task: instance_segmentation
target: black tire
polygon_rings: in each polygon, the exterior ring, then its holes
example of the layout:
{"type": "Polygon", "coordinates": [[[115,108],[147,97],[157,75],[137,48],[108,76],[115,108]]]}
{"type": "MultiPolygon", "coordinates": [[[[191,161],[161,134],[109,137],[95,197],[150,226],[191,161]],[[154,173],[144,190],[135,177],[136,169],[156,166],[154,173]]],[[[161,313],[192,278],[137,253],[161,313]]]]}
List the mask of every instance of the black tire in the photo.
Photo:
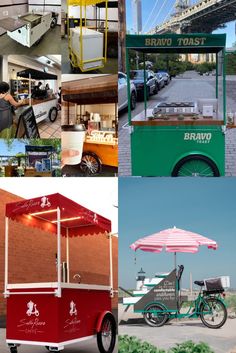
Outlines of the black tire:
{"type": "Polygon", "coordinates": [[[219,171],[215,163],[210,159],[209,158],[202,155],[190,155],[186,157],[185,157],[178,162],[175,166],[172,172],[172,177],[187,176],[200,176],[215,177],[219,177],[220,175],[219,171]],[[203,170],[199,171],[193,169],[197,167],[197,163],[201,168],[202,166],[203,170]],[[192,172],[190,168],[191,167],[186,167],[191,165],[192,163],[192,172]]]}
{"type": "Polygon", "coordinates": [[[157,83],[155,86],[154,92],[153,90],[153,95],[156,95],[158,93],[159,87],[157,83]]]}
{"type": "Polygon", "coordinates": [[[17,353],[18,352],[17,347],[10,347],[10,352],[13,353],[17,353]]]}
{"type": "Polygon", "coordinates": [[[133,91],[131,94],[131,99],[130,97],[131,101],[131,110],[134,110],[136,106],[136,93],[133,91]]]}
{"type": "MultiPolygon", "coordinates": [[[[50,347],[49,346],[45,346],[45,347],[50,353],[50,347]]],[[[58,350],[57,352],[62,352],[58,350]]]]}
{"type": "Polygon", "coordinates": [[[168,315],[169,314],[165,313],[165,309],[162,305],[153,303],[155,304],[153,304],[148,305],[145,309],[145,313],[143,313],[145,322],[150,326],[153,327],[160,327],[164,325],[167,321],[168,319],[168,315]],[[160,313],[156,314],[152,312],[152,311],[156,311],[162,311],[163,313],[164,314],[160,313]],[[151,311],[151,312],[152,313],[148,313],[148,311],[151,311]]]}
{"type": "Polygon", "coordinates": [[[57,23],[57,17],[53,17],[50,25],[50,29],[51,27],[52,29],[56,27],[57,23]]]}
{"type": "Polygon", "coordinates": [[[114,317],[110,314],[106,314],[103,319],[101,327],[101,331],[97,333],[97,345],[100,353],[112,353],[114,349],[116,341],[116,323],[114,317]]]}
{"type": "Polygon", "coordinates": [[[95,153],[91,152],[84,152],[82,156],[82,159],[80,164],[80,168],[82,172],[86,175],[93,175],[97,174],[101,172],[102,166],[100,161],[98,157],[95,153]]]}
{"type": "Polygon", "coordinates": [[[55,122],[57,118],[58,114],[58,111],[56,107],[52,107],[49,112],[48,117],[51,122],[55,122]]]}
{"type": "Polygon", "coordinates": [[[203,303],[200,308],[200,317],[203,324],[209,328],[217,329],[223,326],[225,323],[227,319],[227,310],[225,306],[222,301],[216,298],[207,298],[209,299],[205,299],[205,304],[203,303]],[[210,310],[211,310],[215,311],[211,314],[213,315],[209,314],[203,313],[210,310]],[[221,320],[217,323],[215,323],[215,320],[219,318],[221,320]],[[222,320],[220,317],[220,312],[222,312],[222,320]]]}

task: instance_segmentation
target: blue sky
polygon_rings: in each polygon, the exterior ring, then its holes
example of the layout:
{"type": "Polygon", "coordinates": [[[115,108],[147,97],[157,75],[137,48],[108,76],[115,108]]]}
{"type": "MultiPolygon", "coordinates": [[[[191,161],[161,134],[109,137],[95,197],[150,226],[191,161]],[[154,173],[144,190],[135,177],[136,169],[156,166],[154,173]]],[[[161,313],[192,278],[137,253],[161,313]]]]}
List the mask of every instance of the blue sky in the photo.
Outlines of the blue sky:
{"type": "Polygon", "coordinates": [[[191,271],[194,281],[221,275],[229,275],[231,279],[231,287],[236,288],[236,258],[235,254],[236,246],[236,178],[216,178],[210,179],[202,178],[119,178],[119,284],[125,288],[134,288],[136,274],[142,266],[148,277],[153,276],[157,272],[164,272],[172,270],[174,266],[174,255],[166,252],[155,254],[137,251],[136,256],[136,266],[134,259],[135,252],[130,249],[129,245],[140,238],[174,226],[199,233],[216,241],[220,247],[215,251],[202,246],[197,254],[177,253],[178,264],[183,264],[185,268],[183,279],[183,286],[189,287],[189,275],[191,271]]]}
{"type": "MultiPolygon", "coordinates": [[[[142,0],[143,22],[143,29],[145,32],[149,30],[158,24],[163,22],[165,19],[169,18],[169,15],[174,9],[175,0],[167,0],[164,3],[163,0],[159,0],[152,14],[152,10],[156,4],[156,0],[142,0]]],[[[228,24],[226,29],[221,30],[217,30],[216,33],[227,33],[227,47],[231,47],[232,43],[236,42],[235,33],[235,21],[228,24]]],[[[131,0],[126,0],[127,22],[127,29],[130,30],[133,28],[132,19],[131,4],[131,0]]],[[[198,0],[192,0],[192,3],[196,3],[198,0]]]]}
{"type": "Polygon", "coordinates": [[[9,150],[7,144],[4,139],[0,139],[0,155],[11,156],[13,156],[20,152],[25,152],[25,143],[15,139],[9,150]]]}

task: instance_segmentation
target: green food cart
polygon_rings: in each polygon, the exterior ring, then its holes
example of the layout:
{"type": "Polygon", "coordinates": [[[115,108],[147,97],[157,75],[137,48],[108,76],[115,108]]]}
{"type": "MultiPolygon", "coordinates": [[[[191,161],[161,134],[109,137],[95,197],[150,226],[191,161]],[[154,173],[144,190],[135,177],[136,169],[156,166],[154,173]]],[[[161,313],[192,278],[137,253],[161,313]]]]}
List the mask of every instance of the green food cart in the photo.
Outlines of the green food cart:
{"type": "MultiPolygon", "coordinates": [[[[225,66],[225,54],[226,34],[166,34],[164,35],[126,35],[126,59],[128,83],[127,87],[128,93],[128,109],[131,143],[131,152],[132,174],[134,176],[225,176],[225,142],[226,120],[226,89],[225,66]],[[171,101],[171,97],[167,96],[163,102],[159,102],[154,108],[150,109],[147,105],[147,100],[149,96],[148,87],[146,83],[146,67],[147,55],[152,53],[177,54],[182,56],[192,54],[204,54],[211,55],[216,65],[216,71],[210,79],[214,86],[215,96],[201,98],[194,101],[171,101]],[[132,58],[132,51],[143,55],[144,86],[144,111],[135,116],[131,116],[130,85],[130,73],[132,58]]],[[[198,84],[201,84],[200,75],[198,84]]]]}

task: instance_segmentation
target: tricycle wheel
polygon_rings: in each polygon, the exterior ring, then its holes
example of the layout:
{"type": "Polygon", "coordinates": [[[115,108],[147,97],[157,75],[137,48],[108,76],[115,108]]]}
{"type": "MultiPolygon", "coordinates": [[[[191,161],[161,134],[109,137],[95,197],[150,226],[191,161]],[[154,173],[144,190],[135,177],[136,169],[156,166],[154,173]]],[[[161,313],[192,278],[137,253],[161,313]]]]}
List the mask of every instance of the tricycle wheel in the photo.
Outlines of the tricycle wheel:
{"type": "Polygon", "coordinates": [[[114,349],[116,340],[116,323],[114,317],[110,314],[106,314],[103,319],[101,327],[101,331],[97,333],[97,342],[98,348],[100,353],[112,353],[114,349]]]}
{"type": "Polygon", "coordinates": [[[144,319],[146,323],[150,326],[155,327],[160,327],[164,325],[167,321],[168,319],[168,315],[165,311],[165,308],[159,304],[151,304],[145,308],[144,319]]]}
{"type": "Polygon", "coordinates": [[[56,118],[57,120],[58,111],[56,107],[52,107],[50,110],[48,115],[49,119],[51,122],[55,122],[56,118]]]}
{"type": "Polygon", "coordinates": [[[91,152],[84,152],[82,158],[80,165],[80,168],[82,172],[86,175],[92,175],[97,174],[101,172],[101,163],[97,155],[91,152]]]}
{"type": "Polygon", "coordinates": [[[225,323],[227,319],[227,311],[225,306],[223,302],[220,300],[216,298],[207,298],[209,299],[204,299],[204,304],[203,302],[200,308],[200,317],[203,324],[209,328],[217,329],[218,328],[222,327],[225,323]]]}
{"type": "Polygon", "coordinates": [[[213,177],[219,177],[220,175],[219,171],[215,163],[210,159],[202,155],[189,155],[178,162],[174,168],[173,172],[172,173],[172,177],[186,177],[192,176],[192,177],[196,176],[213,177]]]}

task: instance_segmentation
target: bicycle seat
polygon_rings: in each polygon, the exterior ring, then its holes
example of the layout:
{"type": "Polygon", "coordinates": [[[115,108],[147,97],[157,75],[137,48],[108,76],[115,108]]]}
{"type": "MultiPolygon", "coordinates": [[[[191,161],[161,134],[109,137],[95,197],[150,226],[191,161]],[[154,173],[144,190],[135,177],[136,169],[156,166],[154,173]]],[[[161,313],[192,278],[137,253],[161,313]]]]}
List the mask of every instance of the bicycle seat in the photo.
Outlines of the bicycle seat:
{"type": "Polygon", "coordinates": [[[201,287],[204,286],[204,281],[194,281],[194,285],[195,284],[201,287]]]}

